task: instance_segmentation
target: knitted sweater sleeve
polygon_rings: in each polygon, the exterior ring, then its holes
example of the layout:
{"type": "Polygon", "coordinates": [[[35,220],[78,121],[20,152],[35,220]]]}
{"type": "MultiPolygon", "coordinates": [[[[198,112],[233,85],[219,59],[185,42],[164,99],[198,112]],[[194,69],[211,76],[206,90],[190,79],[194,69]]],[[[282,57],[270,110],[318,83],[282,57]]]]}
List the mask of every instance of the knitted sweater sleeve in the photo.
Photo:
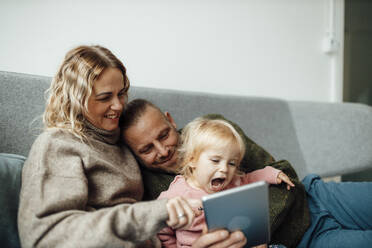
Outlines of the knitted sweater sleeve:
{"type": "MultiPolygon", "coordinates": [[[[56,140],[41,134],[32,147],[29,156],[24,166],[22,174],[22,184],[18,217],[18,228],[22,247],[77,247],[134,247],[149,239],[165,226],[164,222],[168,217],[165,206],[167,200],[161,200],[129,204],[114,204],[110,207],[101,208],[93,206],[89,202],[89,195],[94,194],[93,190],[86,177],[82,164],[82,156],[77,149],[71,150],[71,144],[62,140],[56,140]]],[[[107,175],[109,181],[110,175],[107,175]]]]}
{"type": "MultiPolygon", "coordinates": [[[[162,247],[169,248],[177,248],[177,244],[176,231],[169,227],[164,227],[157,235],[160,241],[161,241],[162,247]]],[[[159,199],[167,199],[180,195],[177,187],[176,186],[176,191],[174,185],[175,185],[174,181],[173,181],[169,188],[161,193],[158,198],[159,199]]]]}

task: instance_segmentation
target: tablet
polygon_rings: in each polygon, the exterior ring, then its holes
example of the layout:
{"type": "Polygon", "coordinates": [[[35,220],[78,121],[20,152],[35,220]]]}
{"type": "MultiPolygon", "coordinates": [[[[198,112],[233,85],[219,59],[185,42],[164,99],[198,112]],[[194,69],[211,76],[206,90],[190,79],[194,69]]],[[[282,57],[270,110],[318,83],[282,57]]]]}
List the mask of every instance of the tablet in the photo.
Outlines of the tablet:
{"type": "Polygon", "coordinates": [[[263,181],[253,183],[215,193],[202,197],[203,207],[207,225],[209,230],[212,230],[224,228],[230,231],[241,230],[245,235],[247,239],[247,243],[246,247],[254,246],[270,242],[269,205],[268,184],[263,181]]]}

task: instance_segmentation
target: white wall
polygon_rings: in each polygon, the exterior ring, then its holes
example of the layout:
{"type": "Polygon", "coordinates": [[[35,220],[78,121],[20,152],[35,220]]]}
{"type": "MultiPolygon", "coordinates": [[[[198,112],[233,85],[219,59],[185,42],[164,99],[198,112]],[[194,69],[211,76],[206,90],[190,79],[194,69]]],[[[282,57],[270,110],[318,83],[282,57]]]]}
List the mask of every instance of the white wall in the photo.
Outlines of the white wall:
{"type": "Polygon", "coordinates": [[[323,53],[321,47],[322,41],[331,24],[329,15],[333,0],[150,0],[63,0],[0,0],[0,70],[12,71],[51,76],[53,75],[67,50],[81,44],[101,44],[112,50],[126,65],[132,85],[233,94],[277,97],[292,100],[341,101],[342,93],[343,36],[344,0],[334,0],[334,23],[336,37],[341,43],[340,50],[331,56],[323,53]]]}

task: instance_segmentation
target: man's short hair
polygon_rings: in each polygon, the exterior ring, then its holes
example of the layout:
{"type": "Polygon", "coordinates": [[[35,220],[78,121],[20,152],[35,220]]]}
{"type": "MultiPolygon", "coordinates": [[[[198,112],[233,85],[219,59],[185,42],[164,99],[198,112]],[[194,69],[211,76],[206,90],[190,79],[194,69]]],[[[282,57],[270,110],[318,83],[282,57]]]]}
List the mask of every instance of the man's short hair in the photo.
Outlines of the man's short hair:
{"type": "Polygon", "coordinates": [[[126,106],[120,118],[119,126],[121,131],[121,137],[123,137],[124,132],[130,127],[136,124],[137,122],[144,113],[149,106],[159,110],[160,113],[162,113],[159,107],[158,107],[151,102],[147,100],[139,98],[129,102],[126,106]]]}

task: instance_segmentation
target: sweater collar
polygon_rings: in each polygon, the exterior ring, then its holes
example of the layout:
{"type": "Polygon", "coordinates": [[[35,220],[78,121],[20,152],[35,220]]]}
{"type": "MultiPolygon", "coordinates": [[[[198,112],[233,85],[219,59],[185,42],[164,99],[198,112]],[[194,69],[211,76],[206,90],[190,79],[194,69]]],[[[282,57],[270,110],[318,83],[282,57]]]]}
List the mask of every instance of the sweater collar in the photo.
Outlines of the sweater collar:
{"type": "Polygon", "coordinates": [[[118,128],[112,131],[109,131],[95,127],[93,124],[86,120],[85,119],[84,123],[86,127],[87,133],[92,136],[106,143],[111,144],[117,144],[119,140],[120,136],[120,128],[118,128]]]}

